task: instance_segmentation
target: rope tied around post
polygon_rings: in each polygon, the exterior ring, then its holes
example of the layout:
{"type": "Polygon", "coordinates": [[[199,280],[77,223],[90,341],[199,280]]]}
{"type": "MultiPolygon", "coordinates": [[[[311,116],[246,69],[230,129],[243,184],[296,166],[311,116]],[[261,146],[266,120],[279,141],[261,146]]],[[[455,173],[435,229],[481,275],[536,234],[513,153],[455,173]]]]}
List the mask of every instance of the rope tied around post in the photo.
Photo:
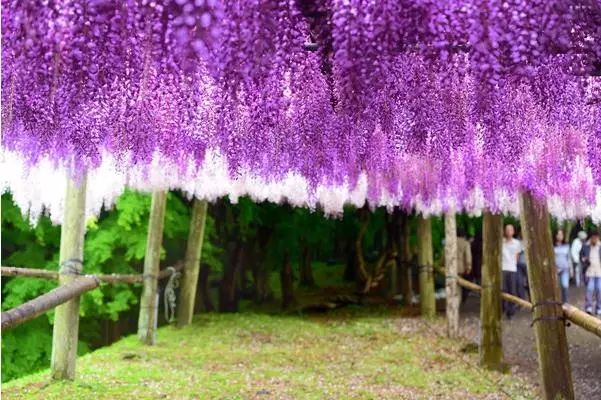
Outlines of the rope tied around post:
{"type": "Polygon", "coordinates": [[[168,267],[167,269],[170,274],[169,278],[164,290],[164,301],[165,319],[170,323],[175,322],[175,317],[176,303],[177,297],[175,293],[175,289],[179,288],[179,279],[182,273],[177,271],[174,267],[168,267]]]}
{"type": "Polygon", "coordinates": [[[566,317],[563,311],[563,303],[558,301],[552,300],[543,300],[533,304],[530,311],[534,314],[537,307],[544,306],[556,306],[560,307],[561,312],[561,316],[556,316],[542,315],[533,319],[530,325],[532,328],[536,322],[541,321],[563,321],[564,325],[569,327],[571,325],[569,321],[566,317]]]}
{"type": "Polygon", "coordinates": [[[83,268],[83,260],[74,258],[70,258],[60,263],[59,268],[59,273],[67,275],[81,275],[83,268]]]}

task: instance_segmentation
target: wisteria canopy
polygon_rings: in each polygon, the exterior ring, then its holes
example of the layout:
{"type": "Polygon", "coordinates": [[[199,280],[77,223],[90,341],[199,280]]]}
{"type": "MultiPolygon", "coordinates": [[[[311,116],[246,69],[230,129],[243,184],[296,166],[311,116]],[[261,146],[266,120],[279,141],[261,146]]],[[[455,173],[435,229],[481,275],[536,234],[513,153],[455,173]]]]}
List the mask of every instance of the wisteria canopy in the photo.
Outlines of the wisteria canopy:
{"type": "Polygon", "coordinates": [[[2,0],[2,104],[3,190],[10,190],[21,207],[37,216],[45,206],[60,222],[66,176],[88,176],[88,212],[97,212],[104,202],[108,204],[126,187],[145,190],[176,188],[200,198],[242,195],[339,212],[344,204],[398,206],[426,213],[438,213],[450,207],[471,212],[485,210],[517,212],[517,194],[526,189],[547,202],[556,217],[601,216],[601,0],[105,0],[2,0]]]}

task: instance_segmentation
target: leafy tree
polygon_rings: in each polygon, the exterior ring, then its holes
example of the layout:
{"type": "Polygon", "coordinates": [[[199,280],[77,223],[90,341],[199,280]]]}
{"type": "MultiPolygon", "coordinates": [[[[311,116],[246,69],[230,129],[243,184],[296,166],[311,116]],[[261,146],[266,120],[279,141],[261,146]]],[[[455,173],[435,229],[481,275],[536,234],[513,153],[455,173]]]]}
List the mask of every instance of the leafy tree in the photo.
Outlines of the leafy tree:
{"type": "MultiPolygon", "coordinates": [[[[103,211],[99,217],[88,220],[84,251],[84,273],[118,274],[141,273],[145,251],[150,202],[150,195],[127,191],[117,201],[113,209],[103,211]]],[[[6,265],[53,270],[58,270],[60,227],[52,225],[48,218],[42,216],[34,227],[14,204],[10,195],[2,195],[2,264],[6,265]]],[[[3,334],[2,347],[2,382],[49,366],[51,352],[53,311],[3,334]]],[[[80,308],[80,354],[99,344],[102,321],[109,320],[115,321],[125,313],[134,312],[141,290],[141,285],[116,284],[102,286],[82,296],[80,308]]],[[[178,193],[168,193],[162,256],[167,264],[174,262],[183,257],[189,224],[189,205],[178,193]]],[[[10,309],[57,287],[55,282],[47,280],[17,277],[2,280],[2,310],[10,309]]],[[[214,220],[208,215],[203,252],[203,262],[220,269],[219,248],[212,243],[215,237],[214,220]]]]}

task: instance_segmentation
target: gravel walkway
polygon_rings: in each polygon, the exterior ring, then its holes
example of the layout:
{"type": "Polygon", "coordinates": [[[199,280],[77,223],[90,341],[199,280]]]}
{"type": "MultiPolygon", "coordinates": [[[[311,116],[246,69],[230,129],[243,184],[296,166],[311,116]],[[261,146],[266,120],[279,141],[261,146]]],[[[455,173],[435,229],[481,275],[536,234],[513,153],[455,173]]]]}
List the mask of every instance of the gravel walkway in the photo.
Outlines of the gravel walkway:
{"type": "MultiPolygon", "coordinates": [[[[576,393],[576,398],[586,400],[601,399],[601,339],[577,326],[572,326],[567,328],[573,379],[576,393]]],[[[532,383],[539,385],[538,365],[533,328],[530,327],[531,315],[529,311],[522,310],[511,320],[503,320],[503,340],[505,361],[509,363],[513,371],[530,376],[532,383]]],[[[479,297],[472,292],[461,309],[461,324],[462,334],[466,337],[478,342],[479,320],[479,297]]],[[[583,308],[584,292],[583,288],[570,288],[570,303],[583,308]]]]}

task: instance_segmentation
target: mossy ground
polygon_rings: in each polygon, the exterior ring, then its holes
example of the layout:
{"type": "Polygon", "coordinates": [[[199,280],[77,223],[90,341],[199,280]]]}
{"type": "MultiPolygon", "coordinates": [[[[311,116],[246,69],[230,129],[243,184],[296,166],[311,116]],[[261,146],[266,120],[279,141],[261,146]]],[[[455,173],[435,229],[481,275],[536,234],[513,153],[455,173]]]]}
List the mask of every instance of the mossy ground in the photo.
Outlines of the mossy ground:
{"type": "Polygon", "coordinates": [[[143,346],[132,336],[77,359],[77,379],[73,382],[49,383],[48,370],[10,382],[2,386],[2,398],[7,399],[303,399],[412,399],[441,398],[474,399],[535,398],[534,388],[520,377],[485,371],[477,367],[477,354],[466,354],[460,350],[467,342],[446,340],[440,333],[445,332],[443,319],[426,322],[410,316],[399,307],[349,307],[318,316],[252,314],[200,314],[191,326],[184,328],[166,327],[159,330],[156,346],[143,346]]]}

